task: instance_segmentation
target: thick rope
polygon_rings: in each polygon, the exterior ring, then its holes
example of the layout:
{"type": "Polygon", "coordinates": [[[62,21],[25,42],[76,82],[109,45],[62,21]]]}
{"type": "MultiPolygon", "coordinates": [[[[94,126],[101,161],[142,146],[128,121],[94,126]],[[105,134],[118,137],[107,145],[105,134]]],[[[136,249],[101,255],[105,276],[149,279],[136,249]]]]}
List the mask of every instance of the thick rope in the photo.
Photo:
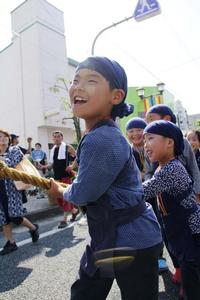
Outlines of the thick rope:
{"type": "MultiPolygon", "coordinates": [[[[4,162],[0,160],[0,178],[9,178],[16,181],[21,181],[28,184],[39,187],[46,190],[50,189],[50,180],[42,177],[34,176],[36,175],[31,175],[25,172],[16,170],[16,169],[8,167],[4,162]]],[[[66,187],[67,187],[67,184],[63,183],[59,183],[61,186],[66,187]]]]}

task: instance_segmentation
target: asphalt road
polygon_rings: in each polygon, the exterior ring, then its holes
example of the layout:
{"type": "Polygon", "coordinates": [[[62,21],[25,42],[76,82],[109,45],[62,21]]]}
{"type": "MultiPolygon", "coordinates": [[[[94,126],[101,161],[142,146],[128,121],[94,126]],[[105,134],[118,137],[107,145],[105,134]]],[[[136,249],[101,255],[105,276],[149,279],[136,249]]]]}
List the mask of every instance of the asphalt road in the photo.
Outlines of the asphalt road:
{"type": "MultiPolygon", "coordinates": [[[[38,243],[33,245],[30,240],[27,230],[21,227],[14,228],[14,235],[19,246],[18,250],[6,256],[0,256],[0,300],[66,300],[70,299],[70,287],[74,280],[78,269],[80,258],[85,246],[85,239],[87,235],[87,226],[74,223],[69,227],[62,230],[57,230],[57,223],[61,216],[47,218],[38,222],[40,226],[41,237],[38,243]]],[[[173,300],[178,299],[177,292],[177,288],[171,283],[170,276],[170,272],[166,272],[161,276],[159,276],[159,300],[173,300]]],[[[120,295],[119,290],[115,282],[114,283],[107,300],[120,300],[120,295]]],[[[4,240],[0,232],[0,247],[3,246],[4,240]]],[[[170,260],[167,257],[169,264],[170,270],[173,270],[170,260]]]]}

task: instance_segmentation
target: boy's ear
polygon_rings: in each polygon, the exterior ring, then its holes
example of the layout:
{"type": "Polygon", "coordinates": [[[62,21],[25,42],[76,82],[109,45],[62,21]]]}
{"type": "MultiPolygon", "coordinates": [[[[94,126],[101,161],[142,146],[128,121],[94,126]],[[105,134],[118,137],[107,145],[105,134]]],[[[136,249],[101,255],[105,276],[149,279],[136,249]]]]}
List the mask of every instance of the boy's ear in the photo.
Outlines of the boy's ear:
{"type": "Polygon", "coordinates": [[[163,120],[167,121],[171,121],[171,116],[169,115],[165,115],[163,118],[163,120]]]}
{"type": "Polygon", "coordinates": [[[168,144],[170,147],[174,147],[174,140],[171,138],[168,139],[168,144]]]}
{"type": "Polygon", "coordinates": [[[125,92],[123,90],[119,89],[114,89],[113,91],[112,104],[115,105],[120,104],[122,101],[125,95],[125,92]]]}

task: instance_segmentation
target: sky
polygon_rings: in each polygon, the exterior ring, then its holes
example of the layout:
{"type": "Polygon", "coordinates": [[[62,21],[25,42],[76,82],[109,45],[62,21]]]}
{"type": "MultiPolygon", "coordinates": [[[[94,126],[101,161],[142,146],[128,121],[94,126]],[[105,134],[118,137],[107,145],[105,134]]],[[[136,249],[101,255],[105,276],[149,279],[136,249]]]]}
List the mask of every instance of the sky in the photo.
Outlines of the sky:
{"type": "MultiPolygon", "coordinates": [[[[110,29],[106,31],[97,39],[94,50],[95,55],[107,56],[116,60],[124,67],[127,73],[129,86],[153,86],[160,82],[164,82],[167,90],[173,94],[176,100],[180,100],[189,114],[193,114],[200,113],[200,97],[198,88],[200,85],[200,0],[158,0],[161,7],[161,14],[137,23],[134,18],[110,29]]],[[[126,18],[132,16],[137,4],[138,0],[103,0],[99,1],[95,0],[49,0],[49,2],[64,12],[65,29],[67,53],[68,57],[81,61],[91,54],[91,50],[94,39],[100,30],[110,25],[126,18]]],[[[22,0],[0,0],[0,51],[4,48],[11,42],[12,34],[10,12],[23,2],[22,0]]]]}

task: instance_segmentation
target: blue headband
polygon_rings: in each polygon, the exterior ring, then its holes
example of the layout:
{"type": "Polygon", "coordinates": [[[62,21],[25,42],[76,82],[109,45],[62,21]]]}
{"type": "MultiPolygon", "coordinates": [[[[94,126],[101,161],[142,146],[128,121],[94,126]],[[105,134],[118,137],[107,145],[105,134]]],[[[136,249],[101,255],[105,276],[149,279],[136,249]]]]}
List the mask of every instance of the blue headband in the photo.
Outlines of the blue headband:
{"type": "Polygon", "coordinates": [[[174,149],[175,155],[181,155],[184,149],[184,142],[183,135],[180,129],[174,123],[167,121],[163,120],[159,120],[151,123],[144,129],[144,134],[149,133],[155,134],[170,138],[174,140],[174,149]]]}
{"type": "Polygon", "coordinates": [[[158,105],[153,106],[149,109],[147,113],[155,113],[160,115],[163,116],[169,115],[171,118],[171,122],[175,124],[176,124],[176,117],[170,108],[166,105],[162,104],[158,104],[158,105]]]}
{"type": "Polygon", "coordinates": [[[127,116],[133,112],[133,105],[131,105],[124,103],[127,93],[128,88],[127,83],[127,78],[126,74],[124,70],[116,61],[108,59],[109,58],[104,57],[92,56],[94,57],[89,57],[84,61],[79,64],[76,70],[76,72],[81,69],[88,69],[93,70],[101,74],[109,83],[111,89],[122,89],[125,93],[125,95],[121,103],[113,106],[112,115],[113,118],[119,117],[121,118],[125,116],[127,116]]]}
{"type": "Polygon", "coordinates": [[[126,126],[126,130],[129,130],[133,128],[139,128],[144,129],[147,125],[147,124],[142,118],[136,117],[132,119],[127,122],[126,126]]]}

